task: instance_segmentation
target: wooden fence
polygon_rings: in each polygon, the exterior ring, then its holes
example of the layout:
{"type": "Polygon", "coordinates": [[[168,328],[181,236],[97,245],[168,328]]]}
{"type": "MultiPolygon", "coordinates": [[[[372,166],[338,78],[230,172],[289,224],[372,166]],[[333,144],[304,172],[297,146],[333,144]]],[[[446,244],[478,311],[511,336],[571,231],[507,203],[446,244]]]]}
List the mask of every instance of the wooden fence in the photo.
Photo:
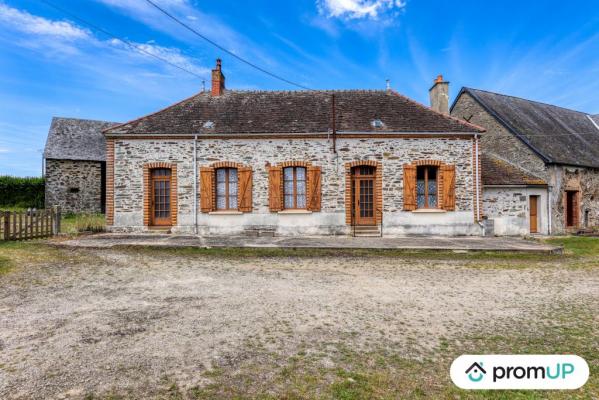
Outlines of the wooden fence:
{"type": "Polygon", "coordinates": [[[24,240],[49,237],[60,233],[60,223],[61,215],[59,207],[53,207],[55,208],[42,210],[30,209],[26,211],[19,212],[11,211],[0,211],[0,240],[24,240]]]}

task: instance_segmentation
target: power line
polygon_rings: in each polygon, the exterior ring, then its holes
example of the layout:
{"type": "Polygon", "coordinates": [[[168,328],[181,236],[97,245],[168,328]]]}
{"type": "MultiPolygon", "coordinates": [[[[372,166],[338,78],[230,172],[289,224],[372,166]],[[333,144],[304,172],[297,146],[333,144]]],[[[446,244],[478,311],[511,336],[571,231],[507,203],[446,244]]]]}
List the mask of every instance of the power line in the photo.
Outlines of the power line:
{"type": "Polygon", "coordinates": [[[180,70],[203,80],[206,78],[166,59],[148,51],[132,42],[116,35],[84,19],[63,8],[56,5],[46,0],[39,0],[42,2],[68,16],[104,34],[125,44],[131,48],[168,64],[180,70]]]}
{"type": "Polygon", "coordinates": [[[302,89],[313,90],[307,87],[289,80],[267,70],[239,56],[210,39],[199,32],[170,13],[156,4],[153,0],[146,0],[146,2],[179,24],[217,48],[251,67],[260,71],[274,78],[302,89]]]}

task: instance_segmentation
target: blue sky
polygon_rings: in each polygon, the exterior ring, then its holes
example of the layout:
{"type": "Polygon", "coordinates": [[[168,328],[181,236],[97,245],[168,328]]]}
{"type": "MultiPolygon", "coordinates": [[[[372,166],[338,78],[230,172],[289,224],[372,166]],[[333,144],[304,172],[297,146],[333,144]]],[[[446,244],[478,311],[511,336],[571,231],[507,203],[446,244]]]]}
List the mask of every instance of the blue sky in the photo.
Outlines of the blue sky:
{"type": "MultiPolygon", "coordinates": [[[[595,1],[509,1],[340,0],[246,1],[154,0],[159,4],[207,36],[239,55],[286,78],[314,89],[371,88],[384,89],[387,77],[394,89],[422,103],[428,104],[428,90],[437,74],[442,73],[451,83],[452,99],[462,86],[479,88],[555,104],[595,114],[599,112],[599,8],[595,1]]],[[[65,15],[37,0],[0,0],[0,174],[40,175],[42,151],[52,115],[115,121],[126,121],[159,109],[201,90],[201,79],[146,55],[140,54],[65,15]]],[[[239,62],[169,20],[142,0],[48,0],[83,18],[209,80],[209,72],[218,56],[222,58],[228,89],[295,89],[239,62]]]]}

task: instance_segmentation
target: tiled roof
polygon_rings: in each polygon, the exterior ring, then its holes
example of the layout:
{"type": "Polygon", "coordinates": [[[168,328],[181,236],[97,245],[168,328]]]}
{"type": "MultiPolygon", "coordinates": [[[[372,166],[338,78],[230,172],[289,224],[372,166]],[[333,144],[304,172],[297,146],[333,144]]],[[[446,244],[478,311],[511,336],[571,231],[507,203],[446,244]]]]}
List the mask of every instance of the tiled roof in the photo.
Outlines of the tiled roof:
{"type": "Polygon", "coordinates": [[[332,94],[335,94],[335,102],[336,126],[338,131],[361,132],[483,132],[482,128],[436,112],[420,104],[392,91],[346,90],[348,91],[226,91],[222,96],[213,96],[208,92],[198,94],[160,111],[115,127],[105,132],[113,134],[212,134],[277,133],[319,133],[326,132],[332,127],[331,109],[332,94]],[[383,124],[373,123],[379,119],[383,124]]]}
{"type": "Polygon", "coordinates": [[[585,113],[556,106],[519,98],[476,89],[464,88],[461,92],[467,92],[492,114],[505,126],[543,158],[545,162],[551,163],[595,167],[599,168],[599,131],[585,113]]]}
{"type": "Polygon", "coordinates": [[[102,133],[103,130],[118,125],[113,122],[54,117],[51,124],[44,151],[44,158],[49,159],[84,160],[93,161],[105,161],[105,150],[106,146],[105,138],[102,133]]]}
{"type": "Polygon", "coordinates": [[[483,185],[547,185],[545,181],[510,163],[489,153],[483,153],[481,156],[481,172],[483,185]]]}

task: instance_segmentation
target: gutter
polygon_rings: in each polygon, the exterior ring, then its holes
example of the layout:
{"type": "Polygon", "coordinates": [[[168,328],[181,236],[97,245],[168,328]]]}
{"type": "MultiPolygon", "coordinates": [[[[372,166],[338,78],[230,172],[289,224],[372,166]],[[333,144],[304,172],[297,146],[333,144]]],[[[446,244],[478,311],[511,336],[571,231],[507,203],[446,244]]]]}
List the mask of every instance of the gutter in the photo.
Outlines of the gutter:
{"type": "Polygon", "coordinates": [[[483,238],[486,235],[486,229],[484,224],[480,220],[480,186],[481,186],[480,182],[479,159],[479,143],[478,134],[474,134],[475,148],[475,171],[476,179],[475,177],[476,200],[476,216],[475,221],[481,229],[483,238]]]}

